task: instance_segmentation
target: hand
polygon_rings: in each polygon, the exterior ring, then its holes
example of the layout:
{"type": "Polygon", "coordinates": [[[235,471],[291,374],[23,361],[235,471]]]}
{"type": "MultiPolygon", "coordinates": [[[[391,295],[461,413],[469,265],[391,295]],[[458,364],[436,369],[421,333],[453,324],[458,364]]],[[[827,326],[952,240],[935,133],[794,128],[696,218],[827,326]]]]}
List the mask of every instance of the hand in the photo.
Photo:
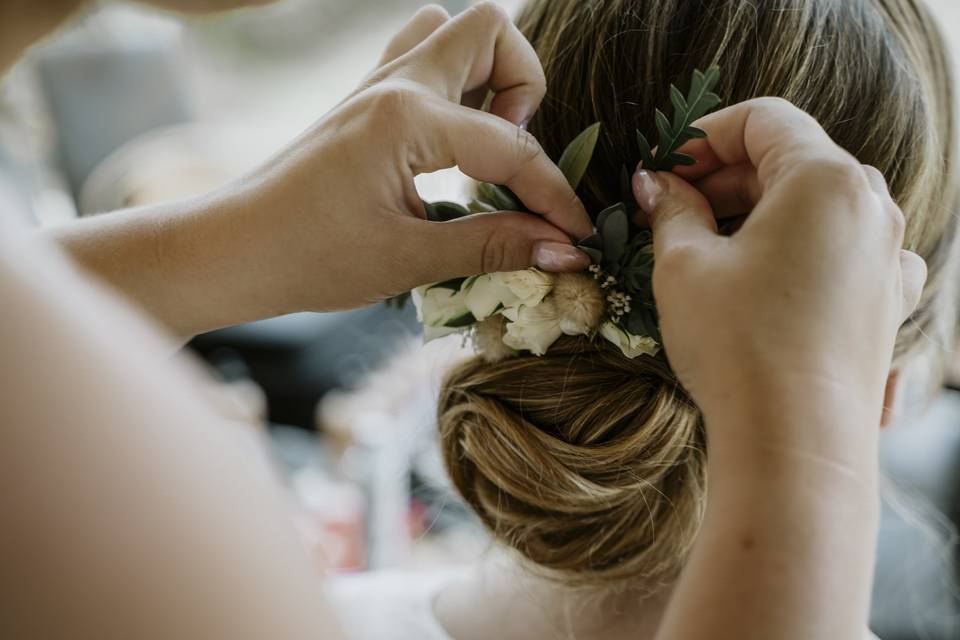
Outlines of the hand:
{"type": "Polygon", "coordinates": [[[280,279],[290,290],[285,304],[298,309],[325,310],[352,307],[389,297],[421,284],[483,272],[520,269],[533,265],[555,271],[584,269],[589,259],[570,243],[592,233],[590,219],[562,175],[532,136],[519,126],[534,113],[546,90],[543,73],[534,50],[495,3],[481,3],[453,19],[436,6],[422,10],[388,47],[381,64],[363,86],[236,191],[245,210],[255,212],[261,265],[287,272],[280,279]],[[413,181],[415,175],[457,165],[472,178],[508,185],[536,215],[513,212],[478,215],[448,223],[428,223],[413,181]],[[461,105],[461,99],[490,88],[495,94],[489,113],[461,105]]]}
{"type": "Polygon", "coordinates": [[[737,105],[706,117],[699,124],[710,136],[683,149],[698,160],[697,165],[676,170],[676,175],[639,172],[634,176],[634,192],[654,231],[656,263],[653,285],[667,353],[675,372],[708,417],[729,414],[732,405],[791,394],[801,397],[812,388],[863,410],[858,415],[878,425],[897,329],[917,305],[926,276],[925,264],[917,255],[901,250],[904,220],[878,170],[863,166],[836,145],[812,118],[780,99],[760,99],[737,105]],[[741,229],[729,238],[718,234],[715,216],[750,212],[741,229]]]}

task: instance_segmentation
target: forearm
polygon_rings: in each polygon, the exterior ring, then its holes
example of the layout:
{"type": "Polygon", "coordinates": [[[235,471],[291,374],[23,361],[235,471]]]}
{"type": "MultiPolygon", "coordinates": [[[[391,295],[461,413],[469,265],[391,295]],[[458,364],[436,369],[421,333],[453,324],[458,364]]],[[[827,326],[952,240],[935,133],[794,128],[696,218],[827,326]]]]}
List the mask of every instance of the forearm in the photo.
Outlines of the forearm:
{"type": "Polygon", "coordinates": [[[717,416],[710,429],[725,436],[723,441],[711,441],[708,506],[701,533],[672,602],[659,637],[663,640],[724,639],[753,639],[862,638],[867,624],[879,506],[876,488],[876,420],[856,408],[857,403],[849,398],[818,399],[765,406],[762,394],[753,398],[758,405],[737,415],[717,416]]]}
{"type": "Polygon", "coordinates": [[[285,306],[285,288],[297,280],[284,276],[284,265],[271,253],[272,243],[265,240],[271,232],[252,196],[237,188],[179,202],[145,207],[97,216],[43,231],[72,256],[76,264],[103,280],[181,337],[187,337],[213,329],[288,313],[299,309],[285,306]]]}
{"type": "Polygon", "coordinates": [[[0,529],[0,546],[7,561],[0,582],[7,601],[0,623],[0,637],[79,638],[303,638],[336,637],[334,620],[319,593],[320,585],[301,550],[272,473],[239,424],[226,423],[203,393],[211,383],[180,358],[163,358],[167,344],[121,302],[78,277],[43,248],[28,253],[0,236],[0,293],[7,306],[0,320],[0,355],[7,368],[0,405],[0,499],[13,516],[0,529]]]}

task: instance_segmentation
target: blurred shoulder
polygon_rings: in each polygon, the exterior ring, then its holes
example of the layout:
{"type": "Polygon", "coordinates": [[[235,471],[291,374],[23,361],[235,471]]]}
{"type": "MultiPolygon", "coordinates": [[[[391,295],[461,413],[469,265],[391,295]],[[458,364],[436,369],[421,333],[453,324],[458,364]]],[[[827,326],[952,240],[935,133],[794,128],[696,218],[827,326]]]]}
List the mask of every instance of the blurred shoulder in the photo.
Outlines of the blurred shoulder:
{"type": "Polygon", "coordinates": [[[337,613],[343,628],[351,640],[452,640],[434,616],[433,604],[437,594],[447,585],[467,575],[471,568],[464,567],[417,571],[386,570],[334,576],[328,583],[327,593],[333,608],[337,613]]]}

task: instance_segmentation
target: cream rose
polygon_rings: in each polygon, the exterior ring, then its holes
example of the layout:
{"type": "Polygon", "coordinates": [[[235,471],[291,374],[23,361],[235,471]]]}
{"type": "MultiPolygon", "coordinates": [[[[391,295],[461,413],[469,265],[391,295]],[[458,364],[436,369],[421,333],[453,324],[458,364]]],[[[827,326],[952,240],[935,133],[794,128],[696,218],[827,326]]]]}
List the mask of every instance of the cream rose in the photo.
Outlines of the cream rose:
{"type": "Polygon", "coordinates": [[[628,358],[632,359],[642,355],[654,356],[660,351],[660,346],[653,338],[646,336],[636,336],[628,333],[612,322],[606,322],[601,325],[599,332],[606,339],[620,348],[621,352],[628,358]]]}
{"type": "Polygon", "coordinates": [[[467,316],[470,312],[465,303],[465,297],[462,291],[454,291],[448,288],[424,286],[416,289],[411,293],[417,312],[417,317],[424,327],[424,337],[427,342],[458,331],[461,327],[451,327],[445,326],[450,322],[467,316]]]}
{"type": "Polygon", "coordinates": [[[550,293],[553,285],[553,277],[536,269],[527,269],[513,272],[499,272],[480,275],[466,281],[462,287],[465,297],[465,304],[478,321],[483,321],[501,309],[537,305],[550,293]]]}
{"type": "Polygon", "coordinates": [[[538,356],[543,355],[547,350],[563,333],[560,326],[560,318],[555,305],[552,300],[544,300],[535,306],[522,306],[504,309],[501,313],[509,320],[503,340],[504,344],[516,350],[526,350],[538,356]]]}

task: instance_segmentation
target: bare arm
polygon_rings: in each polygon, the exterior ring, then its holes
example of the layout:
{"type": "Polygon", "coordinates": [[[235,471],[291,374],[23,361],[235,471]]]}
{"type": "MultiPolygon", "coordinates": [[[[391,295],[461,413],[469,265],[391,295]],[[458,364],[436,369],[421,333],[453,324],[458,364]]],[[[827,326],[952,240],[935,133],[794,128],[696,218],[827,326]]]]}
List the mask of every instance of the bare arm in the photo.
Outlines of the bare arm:
{"type": "Polygon", "coordinates": [[[193,363],[166,357],[170,346],[143,320],[113,296],[77,276],[62,258],[46,247],[27,247],[23,234],[3,230],[0,254],[0,357],[4,370],[0,411],[2,463],[0,467],[0,500],[7,513],[0,531],[5,566],[0,575],[5,601],[0,636],[23,638],[318,638],[322,628],[335,638],[335,621],[317,597],[319,580],[312,573],[281,503],[271,472],[244,430],[226,422],[203,395],[205,380],[193,363]]]}
{"type": "Polygon", "coordinates": [[[546,156],[535,139],[517,126],[535,111],[545,92],[542,68],[531,46],[496,5],[483,2],[453,19],[436,7],[423,9],[387,48],[380,65],[356,92],[273,159],[244,178],[200,199],[97,217],[53,230],[50,234],[84,267],[106,280],[177,333],[184,336],[227,325],[298,311],[322,311],[358,307],[409,290],[417,285],[487,271],[511,270],[536,265],[551,271],[581,270],[590,260],[570,242],[592,233],[591,221],[558,168],[546,156]],[[455,166],[478,179],[509,185],[536,215],[504,212],[474,216],[443,224],[422,220],[425,214],[412,180],[415,175],[455,166]],[[461,96],[484,86],[497,92],[489,113],[459,105],[461,96]]]}

